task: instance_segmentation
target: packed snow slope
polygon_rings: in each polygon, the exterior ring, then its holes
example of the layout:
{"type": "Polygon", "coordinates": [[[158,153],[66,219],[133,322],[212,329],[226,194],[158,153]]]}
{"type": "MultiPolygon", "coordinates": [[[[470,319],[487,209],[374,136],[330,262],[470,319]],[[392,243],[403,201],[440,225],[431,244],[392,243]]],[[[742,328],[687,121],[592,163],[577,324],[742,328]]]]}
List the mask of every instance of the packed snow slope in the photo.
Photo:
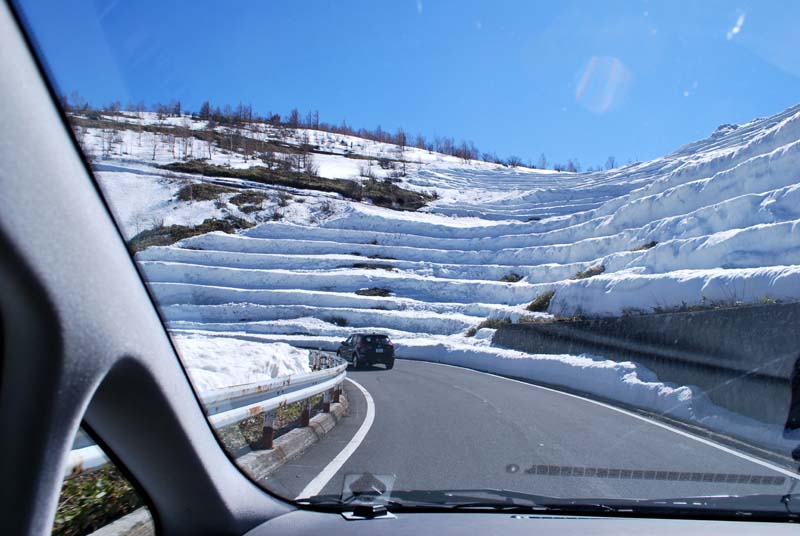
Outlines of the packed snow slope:
{"type": "Polygon", "coordinates": [[[400,211],[347,200],[335,194],[254,183],[243,180],[166,172],[152,165],[199,157],[233,169],[261,165],[258,160],[193,137],[176,148],[137,126],[143,124],[180,125],[189,130],[203,130],[205,122],[185,117],[158,120],[154,114],[116,116],[118,143],[109,151],[104,144],[109,134],[95,128],[81,128],[79,138],[93,158],[100,180],[128,237],[156,225],[195,225],[208,218],[234,216],[257,225],[233,234],[214,232],[138,252],[137,257],[173,333],[201,333],[331,349],[351,333],[367,330],[386,333],[396,340],[399,356],[462,354],[472,347],[478,355],[510,357],[490,347],[488,329],[468,337],[488,319],[529,320],[551,316],[616,315],[681,307],[793,300],[800,298],[800,106],[738,126],[727,126],[662,158],[601,172],[574,174],[496,165],[311,130],[278,130],[263,124],[237,129],[236,134],[258,141],[280,139],[287,145],[313,144],[312,158],[321,177],[361,181],[368,175],[437,197],[419,212],[400,211]],[[236,188],[208,201],[180,201],[175,195],[185,184],[211,181],[236,188]],[[241,191],[264,193],[262,204],[246,210],[230,200],[241,191]],[[545,311],[531,312],[527,306],[547,291],[555,292],[545,311]]]}
{"type": "MultiPolygon", "coordinates": [[[[281,221],[267,221],[238,234],[212,233],[139,253],[138,259],[174,326],[223,330],[340,338],[355,330],[380,328],[410,337],[458,334],[488,318],[520,319],[529,303],[548,289],[556,291],[547,312],[558,315],[613,315],[690,305],[794,299],[800,297],[800,108],[792,108],[778,115],[721,130],[666,157],[605,172],[570,174],[507,168],[405,148],[410,165],[402,184],[438,193],[439,198],[421,212],[400,212],[311,192],[290,202],[281,221]],[[324,214],[316,204],[326,202],[324,214]]],[[[165,199],[175,218],[194,211],[196,221],[233,206],[217,201],[181,205],[165,199]]],[[[325,155],[320,167],[336,178],[359,178],[346,172],[351,158],[325,155]]],[[[397,155],[393,147],[362,140],[367,155],[397,155]]],[[[112,188],[129,178],[123,172],[102,172],[103,182],[112,188]]],[[[153,177],[155,197],[166,187],[153,177]]],[[[338,144],[335,135],[311,132],[329,138],[329,144],[338,144]]]]}

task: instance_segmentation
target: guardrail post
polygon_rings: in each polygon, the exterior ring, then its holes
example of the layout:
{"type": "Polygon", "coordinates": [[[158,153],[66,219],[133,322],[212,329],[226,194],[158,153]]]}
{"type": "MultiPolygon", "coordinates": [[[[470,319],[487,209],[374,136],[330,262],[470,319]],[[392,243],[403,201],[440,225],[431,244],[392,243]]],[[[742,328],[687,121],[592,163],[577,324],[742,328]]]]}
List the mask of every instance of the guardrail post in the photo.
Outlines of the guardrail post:
{"type": "Polygon", "coordinates": [[[322,411],[325,413],[330,413],[332,394],[333,389],[328,391],[326,391],[323,395],[323,407],[322,411]]]}
{"type": "Polygon", "coordinates": [[[264,413],[264,423],[263,430],[262,443],[260,446],[264,449],[273,449],[275,411],[268,411],[264,413]]]}
{"type": "Polygon", "coordinates": [[[310,410],[309,403],[308,399],[303,401],[302,410],[300,418],[300,425],[303,427],[308,427],[310,423],[310,410]]]}
{"type": "Polygon", "coordinates": [[[342,387],[338,386],[334,388],[333,393],[333,402],[335,403],[339,403],[340,395],[340,390],[341,388],[342,387]]]}

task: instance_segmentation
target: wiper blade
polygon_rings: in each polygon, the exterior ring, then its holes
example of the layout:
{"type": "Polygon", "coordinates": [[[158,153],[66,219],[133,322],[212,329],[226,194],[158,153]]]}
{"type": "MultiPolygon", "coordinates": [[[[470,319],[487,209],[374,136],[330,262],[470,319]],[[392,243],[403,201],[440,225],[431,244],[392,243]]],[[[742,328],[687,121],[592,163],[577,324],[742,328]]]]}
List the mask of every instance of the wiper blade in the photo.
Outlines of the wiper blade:
{"type": "Polygon", "coordinates": [[[786,518],[798,518],[800,513],[797,507],[800,502],[800,496],[789,494],[773,494],[702,496],[650,499],[562,498],[544,496],[515,491],[501,490],[480,490],[484,493],[490,492],[509,499],[518,506],[523,506],[526,500],[530,501],[533,509],[581,513],[596,512],[674,514],[680,512],[701,515],[763,516],[786,518]]]}
{"type": "Polygon", "coordinates": [[[556,497],[510,490],[486,488],[474,490],[455,490],[439,492],[422,492],[430,503],[443,505],[452,510],[479,509],[491,509],[496,510],[530,512],[563,510],[567,509],[571,512],[580,513],[614,512],[615,508],[595,499],[565,499],[556,497]]]}
{"type": "MultiPolygon", "coordinates": [[[[485,489],[455,490],[419,490],[393,492],[390,499],[367,494],[349,497],[345,500],[333,495],[311,497],[297,502],[315,506],[346,508],[358,503],[372,500],[393,510],[423,508],[431,508],[447,510],[459,510],[478,509],[512,511],[524,511],[549,510],[562,505],[564,500],[554,497],[497,489],[485,489]]],[[[583,511],[607,511],[612,509],[595,501],[588,501],[582,504],[568,503],[573,510],[579,508],[583,511]]]]}
{"type": "Polygon", "coordinates": [[[394,500],[371,494],[361,494],[351,496],[347,499],[343,499],[336,495],[319,495],[301,499],[296,503],[316,506],[333,507],[342,507],[351,508],[356,505],[363,504],[380,504],[389,507],[393,507],[401,506],[401,503],[394,500]]]}
{"type": "MultiPolygon", "coordinates": [[[[478,489],[395,491],[389,500],[378,497],[376,502],[394,511],[424,508],[429,509],[457,511],[474,509],[479,510],[531,512],[560,512],[568,514],[593,514],[612,513],[627,514],[646,513],[672,515],[687,513],[691,515],[748,516],[762,516],[782,518],[798,518],[797,509],[790,508],[793,495],[772,495],[768,494],[737,496],[703,496],[649,499],[565,498],[549,496],[511,490],[486,488],[478,489]]],[[[344,501],[334,495],[313,497],[299,501],[304,504],[348,508],[354,504],[369,499],[369,495],[361,495],[344,501]]],[[[800,497],[794,496],[794,504],[800,503],[800,497]]]]}

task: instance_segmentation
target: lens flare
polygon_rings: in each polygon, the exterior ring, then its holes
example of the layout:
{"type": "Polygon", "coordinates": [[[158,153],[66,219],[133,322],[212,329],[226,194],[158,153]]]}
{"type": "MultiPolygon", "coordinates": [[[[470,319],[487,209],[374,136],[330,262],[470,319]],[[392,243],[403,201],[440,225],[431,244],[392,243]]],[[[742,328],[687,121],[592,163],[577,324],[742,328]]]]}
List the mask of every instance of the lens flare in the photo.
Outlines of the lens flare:
{"type": "Polygon", "coordinates": [[[576,102],[585,108],[595,113],[601,114],[606,112],[623,99],[632,79],[631,73],[619,59],[614,57],[608,57],[592,56],[584,69],[576,88],[575,95],[576,102]]]}

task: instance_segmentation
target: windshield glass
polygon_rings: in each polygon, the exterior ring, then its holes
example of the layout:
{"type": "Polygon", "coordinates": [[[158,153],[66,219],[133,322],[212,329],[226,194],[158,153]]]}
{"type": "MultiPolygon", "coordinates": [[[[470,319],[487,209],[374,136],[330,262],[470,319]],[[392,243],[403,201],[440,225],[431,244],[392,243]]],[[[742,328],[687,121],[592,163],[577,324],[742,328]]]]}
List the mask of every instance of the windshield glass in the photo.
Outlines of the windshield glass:
{"type": "MultiPolygon", "coordinates": [[[[257,2],[229,4],[89,1],[69,3],[22,0],[17,2],[72,132],[106,199],[222,444],[239,466],[273,494],[343,508],[360,499],[392,505],[539,504],[568,500],[621,501],[645,510],[657,499],[735,495],[737,502],[693,503],[697,509],[787,513],[800,459],[800,140],[798,4],[782,2],[631,2],[616,4],[577,2],[257,2]]],[[[675,503],[660,503],[667,515],[685,515],[675,503]]]]}

